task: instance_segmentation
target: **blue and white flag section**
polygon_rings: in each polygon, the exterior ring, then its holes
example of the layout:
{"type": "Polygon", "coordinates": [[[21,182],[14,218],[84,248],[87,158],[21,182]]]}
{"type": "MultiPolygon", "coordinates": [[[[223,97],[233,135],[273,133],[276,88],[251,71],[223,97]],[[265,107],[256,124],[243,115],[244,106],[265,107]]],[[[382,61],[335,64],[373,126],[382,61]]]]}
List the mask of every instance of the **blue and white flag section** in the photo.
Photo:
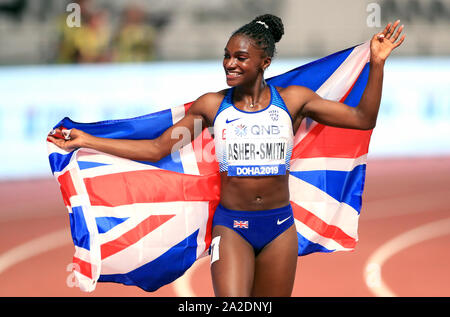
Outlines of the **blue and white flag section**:
{"type": "MultiPolygon", "coordinates": [[[[97,282],[113,282],[137,286],[147,291],[154,291],[178,278],[198,259],[209,254],[212,218],[220,196],[219,163],[206,157],[214,150],[214,142],[207,128],[192,143],[156,163],[138,162],[83,148],[68,153],[47,140],[50,165],[54,176],[59,184],[64,202],[68,210],[75,252],[73,258],[74,273],[81,291],[94,291],[97,282]]],[[[290,168],[289,184],[299,244],[299,255],[354,249],[358,239],[358,222],[362,202],[367,154],[372,131],[351,130],[325,126],[308,119],[303,121],[294,138],[290,168]]],[[[340,101],[352,107],[357,105],[363,93],[368,77],[370,52],[369,41],[304,65],[268,80],[273,86],[303,85],[315,91],[324,98],[340,101]]],[[[138,139],[153,139],[182,118],[192,103],[135,118],[89,123],[76,123],[65,117],[54,127],[76,128],[100,137],[138,139]]]]}

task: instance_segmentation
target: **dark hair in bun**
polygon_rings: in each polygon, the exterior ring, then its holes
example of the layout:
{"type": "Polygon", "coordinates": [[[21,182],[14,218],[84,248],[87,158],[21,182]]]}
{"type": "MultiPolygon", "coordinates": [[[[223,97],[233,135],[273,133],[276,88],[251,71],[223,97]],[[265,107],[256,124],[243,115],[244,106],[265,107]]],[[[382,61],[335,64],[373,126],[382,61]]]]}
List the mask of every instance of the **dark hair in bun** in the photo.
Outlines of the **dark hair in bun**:
{"type": "Polygon", "coordinates": [[[267,56],[273,57],[275,53],[275,43],[279,42],[284,33],[284,27],[282,21],[279,17],[270,14],[267,14],[256,17],[254,20],[235,31],[232,35],[242,34],[247,36],[255,40],[256,44],[262,49],[266,52],[267,56]]]}

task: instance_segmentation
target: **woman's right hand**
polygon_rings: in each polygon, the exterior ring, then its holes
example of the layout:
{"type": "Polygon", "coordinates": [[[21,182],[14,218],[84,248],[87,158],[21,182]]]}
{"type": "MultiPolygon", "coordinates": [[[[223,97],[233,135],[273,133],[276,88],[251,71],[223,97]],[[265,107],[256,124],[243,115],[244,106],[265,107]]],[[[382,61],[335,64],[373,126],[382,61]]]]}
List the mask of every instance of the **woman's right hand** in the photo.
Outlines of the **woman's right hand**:
{"type": "Polygon", "coordinates": [[[88,134],[80,130],[73,128],[69,130],[62,128],[57,128],[52,131],[48,134],[47,139],[48,140],[56,145],[62,149],[69,152],[78,148],[83,147],[84,142],[88,134]]]}

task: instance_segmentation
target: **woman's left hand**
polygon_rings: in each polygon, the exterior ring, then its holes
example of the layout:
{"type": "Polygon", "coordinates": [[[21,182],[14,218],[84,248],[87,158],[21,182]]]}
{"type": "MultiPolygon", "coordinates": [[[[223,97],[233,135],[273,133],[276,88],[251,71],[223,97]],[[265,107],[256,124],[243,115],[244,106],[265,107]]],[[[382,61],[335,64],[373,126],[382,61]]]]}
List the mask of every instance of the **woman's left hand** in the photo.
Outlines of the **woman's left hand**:
{"type": "Polygon", "coordinates": [[[397,29],[397,28],[401,20],[397,20],[394,24],[388,23],[383,31],[374,35],[371,41],[371,61],[384,63],[384,62],[393,50],[394,49],[402,44],[405,38],[405,35],[403,35],[399,38],[404,26],[402,25],[397,29]],[[395,32],[396,29],[398,30],[395,32]]]}

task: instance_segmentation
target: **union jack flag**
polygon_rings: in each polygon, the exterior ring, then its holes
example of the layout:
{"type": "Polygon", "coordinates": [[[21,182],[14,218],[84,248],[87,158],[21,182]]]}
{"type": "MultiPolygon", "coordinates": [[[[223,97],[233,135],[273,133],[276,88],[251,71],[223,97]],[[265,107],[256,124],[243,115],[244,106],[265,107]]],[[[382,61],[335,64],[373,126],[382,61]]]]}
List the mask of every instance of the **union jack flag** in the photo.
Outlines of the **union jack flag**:
{"type": "MultiPolygon", "coordinates": [[[[147,291],[153,291],[177,279],[198,259],[208,254],[211,241],[212,218],[220,197],[220,184],[218,163],[205,158],[214,139],[206,128],[192,143],[155,163],[132,161],[92,150],[82,148],[69,152],[60,149],[51,142],[47,142],[50,164],[53,174],[60,186],[63,200],[69,213],[70,225],[75,251],[73,258],[76,278],[81,291],[94,291],[97,282],[113,282],[137,286],[147,291]]],[[[372,131],[349,130],[325,126],[308,119],[303,121],[295,136],[291,164],[289,184],[299,246],[299,255],[354,249],[358,239],[357,228],[361,208],[368,148],[372,131]]],[[[268,80],[274,86],[300,85],[308,87],[327,99],[340,101],[352,107],[357,105],[367,82],[370,52],[369,41],[304,65],[268,80]]],[[[100,137],[138,139],[153,139],[182,118],[192,103],[135,118],[88,123],[76,123],[66,117],[53,127],[77,128],[100,137]]]]}
{"type": "Polygon", "coordinates": [[[233,228],[243,228],[248,229],[248,221],[242,221],[234,220],[233,223],[233,228]]]}

